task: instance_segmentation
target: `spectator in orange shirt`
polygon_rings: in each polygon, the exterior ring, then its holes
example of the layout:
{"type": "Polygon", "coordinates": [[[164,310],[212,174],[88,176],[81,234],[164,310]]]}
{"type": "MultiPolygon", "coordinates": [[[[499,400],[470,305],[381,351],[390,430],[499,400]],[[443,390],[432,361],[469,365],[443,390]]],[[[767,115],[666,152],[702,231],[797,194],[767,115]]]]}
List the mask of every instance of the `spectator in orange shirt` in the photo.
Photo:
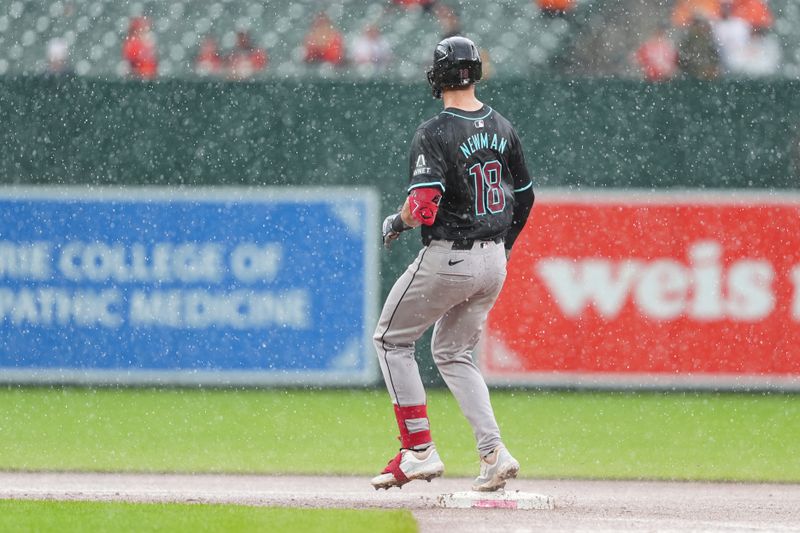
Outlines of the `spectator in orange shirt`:
{"type": "Polygon", "coordinates": [[[157,74],[158,63],[155,40],[150,28],[149,20],[145,17],[135,17],[130,21],[129,29],[122,48],[122,56],[128,62],[131,76],[141,79],[154,79],[157,74]]]}
{"type": "Polygon", "coordinates": [[[266,51],[262,48],[256,47],[252,42],[248,31],[238,31],[236,35],[236,46],[227,59],[228,76],[232,79],[241,80],[250,78],[256,73],[265,69],[268,63],[268,59],[266,51]]]}
{"type": "Polygon", "coordinates": [[[763,0],[732,0],[732,9],[731,16],[740,18],[749,23],[753,28],[766,29],[770,28],[774,21],[773,16],[769,8],[763,0]]]}
{"type": "Polygon", "coordinates": [[[336,29],[328,16],[324,12],[320,12],[316,17],[305,39],[305,61],[309,63],[329,63],[335,65],[340,65],[344,59],[344,51],[343,38],[340,32],[336,29]]]}
{"type": "Polygon", "coordinates": [[[686,27],[691,24],[695,16],[701,17],[708,21],[713,21],[720,18],[721,12],[720,0],[678,0],[672,12],[672,22],[674,27],[686,27]]]}
{"type": "Polygon", "coordinates": [[[667,34],[665,27],[659,27],[654,34],[643,43],[637,50],[634,57],[642,72],[646,81],[653,82],[662,82],[673,78],[678,72],[678,49],[667,34]]]}
{"type": "Polygon", "coordinates": [[[536,3],[543,15],[552,16],[550,17],[564,16],[573,10],[575,6],[575,0],[536,0],[536,3]]]}
{"type": "Polygon", "coordinates": [[[223,62],[219,52],[217,41],[212,37],[208,36],[202,42],[197,56],[195,62],[195,72],[201,76],[213,76],[221,74],[223,67],[223,62]]]}

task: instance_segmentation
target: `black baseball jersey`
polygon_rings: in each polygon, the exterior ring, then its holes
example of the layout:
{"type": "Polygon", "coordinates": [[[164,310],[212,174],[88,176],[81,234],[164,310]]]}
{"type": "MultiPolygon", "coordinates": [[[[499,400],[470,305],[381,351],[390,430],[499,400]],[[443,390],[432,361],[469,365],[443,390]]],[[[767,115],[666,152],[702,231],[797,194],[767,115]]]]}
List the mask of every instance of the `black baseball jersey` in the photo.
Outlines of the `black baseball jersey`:
{"type": "Polygon", "coordinates": [[[413,139],[410,152],[410,193],[414,188],[435,187],[442,189],[442,197],[434,224],[430,226],[422,226],[422,237],[424,242],[431,240],[489,239],[504,235],[512,222],[515,193],[530,189],[532,182],[526,166],[520,141],[516,132],[510,122],[485,104],[480,110],[472,112],[449,108],[419,126],[413,139]]]}

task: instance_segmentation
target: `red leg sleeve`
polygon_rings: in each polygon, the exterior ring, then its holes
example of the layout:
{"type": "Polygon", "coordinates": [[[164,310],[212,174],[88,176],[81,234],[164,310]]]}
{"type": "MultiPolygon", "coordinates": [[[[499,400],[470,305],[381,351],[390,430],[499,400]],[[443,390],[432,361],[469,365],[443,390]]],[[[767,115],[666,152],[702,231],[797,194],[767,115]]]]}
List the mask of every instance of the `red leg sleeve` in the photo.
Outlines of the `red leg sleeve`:
{"type": "Polygon", "coordinates": [[[426,405],[407,406],[401,407],[395,404],[394,407],[400,433],[402,446],[404,448],[410,448],[432,442],[428,421],[426,429],[413,432],[409,431],[406,421],[417,419],[424,419],[427,423],[428,419],[426,405]]]}

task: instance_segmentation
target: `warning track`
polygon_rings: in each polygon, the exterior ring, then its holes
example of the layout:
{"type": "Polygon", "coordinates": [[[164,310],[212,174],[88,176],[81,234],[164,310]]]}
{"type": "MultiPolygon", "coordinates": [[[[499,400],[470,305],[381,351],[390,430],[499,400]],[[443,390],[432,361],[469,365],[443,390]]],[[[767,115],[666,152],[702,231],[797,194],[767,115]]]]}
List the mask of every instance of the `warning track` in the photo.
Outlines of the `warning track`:
{"type": "Polygon", "coordinates": [[[435,505],[440,494],[468,490],[470,480],[462,478],[443,478],[430,483],[413,482],[401,490],[375,491],[362,477],[219,475],[53,473],[0,472],[0,498],[145,502],[222,503],[249,505],[318,508],[408,508],[414,513],[422,532],[456,531],[460,533],[491,531],[623,530],[746,531],[800,531],[800,484],[774,484],[542,480],[511,480],[508,489],[548,495],[555,500],[555,509],[533,511],[497,509],[442,509],[435,505]]]}

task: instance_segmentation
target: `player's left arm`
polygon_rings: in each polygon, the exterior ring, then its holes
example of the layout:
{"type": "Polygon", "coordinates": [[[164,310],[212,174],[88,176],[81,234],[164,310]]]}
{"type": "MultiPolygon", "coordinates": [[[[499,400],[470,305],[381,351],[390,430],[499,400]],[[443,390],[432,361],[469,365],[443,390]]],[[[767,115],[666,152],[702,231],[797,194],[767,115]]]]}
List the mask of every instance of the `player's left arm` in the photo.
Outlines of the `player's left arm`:
{"type": "Polygon", "coordinates": [[[389,248],[392,242],[399,237],[402,232],[422,225],[432,225],[435,221],[441,199],[445,189],[444,180],[444,157],[442,148],[438,138],[438,132],[430,132],[421,127],[416,132],[412,140],[409,158],[409,173],[410,177],[407,197],[398,213],[388,216],[384,221],[382,229],[384,245],[389,248]]]}
{"type": "Polygon", "coordinates": [[[401,213],[405,222],[412,227],[416,227],[420,225],[433,225],[445,187],[446,160],[445,151],[442,145],[441,131],[431,128],[419,128],[412,141],[409,160],[409,179],[408,194],[401,213]]]}
{"type": "Polygon", "coordinates": [[[514,190],[514,210],[511,224],[506,234],[505,243],[506,254],[508,257],[517,238],[523,229],[527,221],[535,200],[532,180],[527,168],[520,140],[514,131],[512,145],[512,151],[509,158],[509,169],[513,178],[514,190]]]}
{"type": "Polygon", "coordinates": [[[432,225],[435,220],[441,198],[441,190],[437,187],[425,187],[412,189],[398,213],[386,217],[382,227],[384,245],[389,248],[392,242],[398,238],[402,232],[423,225],[432,225]]]}

